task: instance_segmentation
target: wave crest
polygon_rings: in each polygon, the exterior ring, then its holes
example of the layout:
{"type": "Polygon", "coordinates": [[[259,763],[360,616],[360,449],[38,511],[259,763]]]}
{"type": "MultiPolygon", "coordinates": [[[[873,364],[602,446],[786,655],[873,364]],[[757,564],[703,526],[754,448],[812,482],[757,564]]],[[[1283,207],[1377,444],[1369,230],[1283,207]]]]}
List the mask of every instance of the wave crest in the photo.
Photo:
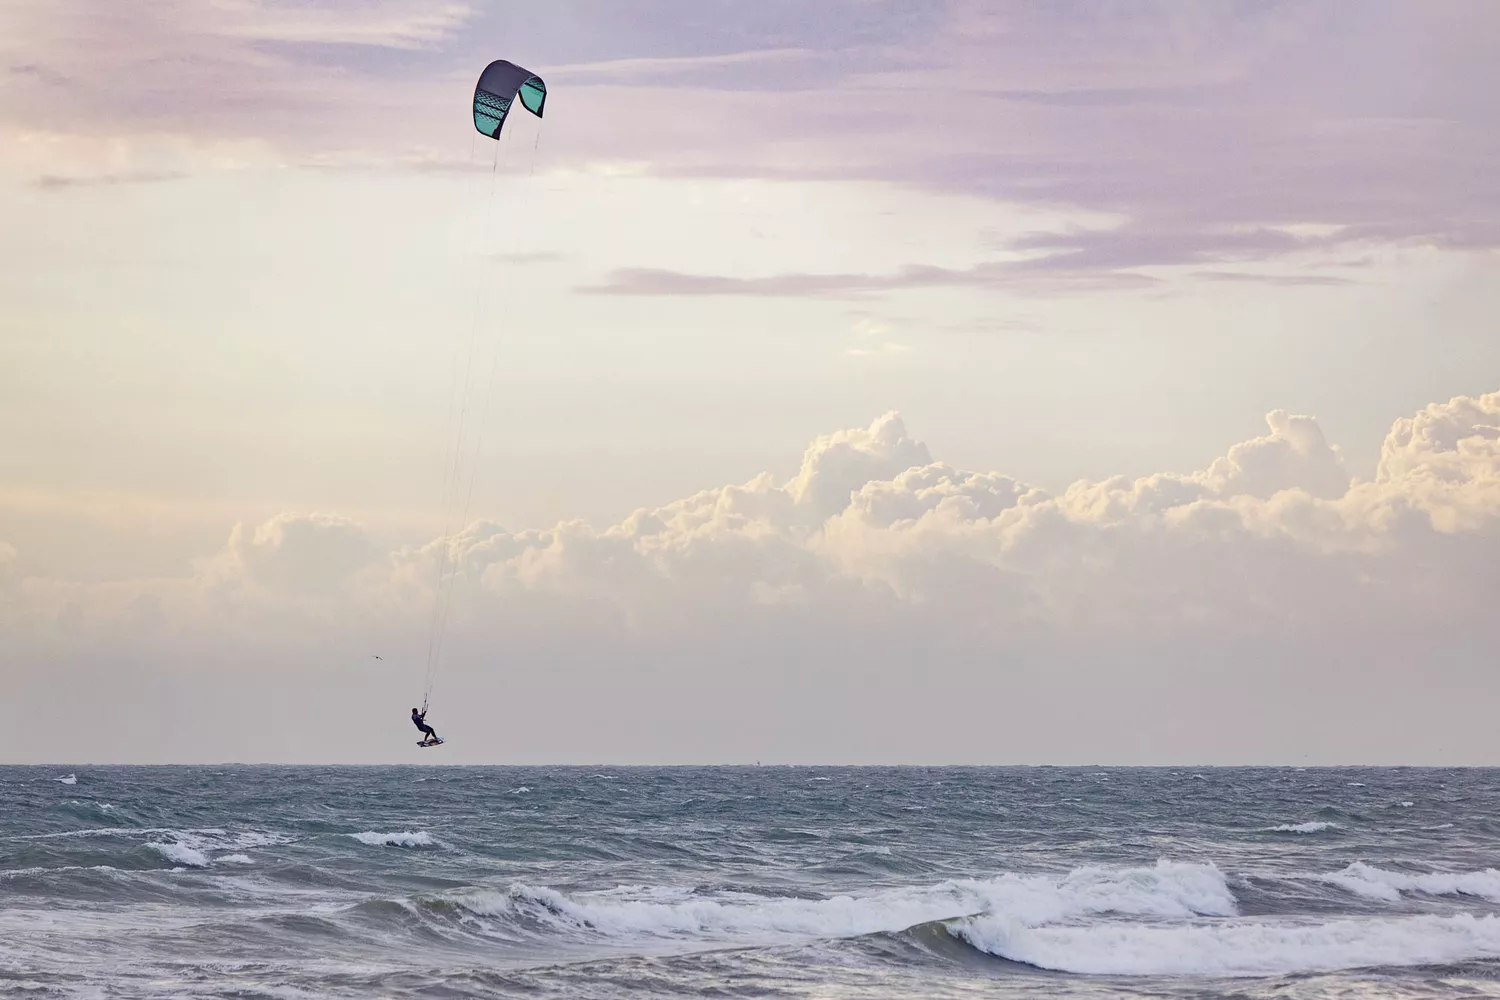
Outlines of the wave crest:
{"type": "Polygon", "coordinates": [[[1152,867],[1113,869],[1087,866],[1060,876],[1008,874],[985,880],[950,880],[933,886],[889,889],[861,896],[841,895],[813,900],[733,891],[706,898],[689,888],[622,886],[608,891],[568,894],[549,888],[517,883],[506,890],[467,890],[434,899],[437,906],[455,906],[472,915],[533,931],[626,938],[773,939],[791,937],[840,938],[899,931],[921,924],[992,913],[1035,925],[1107,913],[1162,918],[1235,914],[1235,902],[1223,874],[1212,865],[1162,861],[1152,867]]]}
{"type": "Polygon", "coordinates": [[[203,852],[180,841],[175,842],[150,842],[145,845],[174,864],[197,868],[208,868],[212,864],[208,857],[203,852]]]}
{"type": "Polygon", "coordinates": [[[1451,916],[1420,916],[1366,920],[1346,919],[1315,923],[1250,921],[1170,926],[1131,924],[1030,928],[1012,922],[980,918],[956,929],[958,934],[979,949],[996,956],[1050,970],[1103,975],[1187,975],[1254,976],[1322,972],[1360,968],[1421,965],[1500,957],[1500,918],[1462,914],[1451,916]]]}
{"type": "Polygon", "coordinates": [[[1338,823],[1324,821],[1309,821],[1295,824],[1283,824],[1268,828],[1266,832],[1281,833],[1314,834],[1340,828],[1338,823]]]}
{"type": "Polygon", "coordinates": [[[1392,902],[1400,901],[1404,892],[1427,895],[1462,895],[1478,897],[1500,903],[1500,872],[1493,868],[1478,872],[1411,874],[1389,871],[1361,862],[1355,862],[1339,872],[1318,877],[1322,881],[1336,885],[1366,898],[1392,902]]]}
{"type": "Polygon", "coordinates": [[[388,846],[412,848],[417,847],[433,846],[437,843],[426,831],[410,832],[384,832],[366,831],[346,835],[368,846],[388,846]]]}

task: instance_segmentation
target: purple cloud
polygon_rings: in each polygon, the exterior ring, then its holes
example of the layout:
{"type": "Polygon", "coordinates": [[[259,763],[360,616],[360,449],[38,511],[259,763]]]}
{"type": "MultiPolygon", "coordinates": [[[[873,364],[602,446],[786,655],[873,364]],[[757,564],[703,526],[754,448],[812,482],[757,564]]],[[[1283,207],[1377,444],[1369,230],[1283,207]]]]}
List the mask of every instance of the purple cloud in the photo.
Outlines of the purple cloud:
{"type": "MultiPolygon", "coordinates": [[[[295,161],[341,157],[415,168],[444,150],[468,149],[467,97],[473,74],[503,36],[511,54],[551,78],[545,166],[629,160],[665,176],[876,180],[1123,217],[1114,231],[1027,236],[1031,246],[1052,251],[1030,269],[1110,274],[1143,266],[1272,260],[1308,246],[1285,228],[1312,223],[1334,232],[1326,246],[1381,240],[1481,249],[1500,246],[1500,75],[1500,7],[1463,2],[1244,4],[951,3],[914,12],[889,3],[711,5],[663,0],[622,10],[603,4],[524,12],[396,0],[374,6],[328,3],[297,11],[251,2],[224,9],[184,5],[150,19],[127,14],[101,0],[62,0],[9,19],[0,51],[17,68],[0,103],[0,123],[86,135],[160,132],[269,142],[295,161]]],[[[938,275],[918,265],[893,276],[791,276],[759,286],[880,288],[915,283],[988,283],[991,273],[938,275]]]]}

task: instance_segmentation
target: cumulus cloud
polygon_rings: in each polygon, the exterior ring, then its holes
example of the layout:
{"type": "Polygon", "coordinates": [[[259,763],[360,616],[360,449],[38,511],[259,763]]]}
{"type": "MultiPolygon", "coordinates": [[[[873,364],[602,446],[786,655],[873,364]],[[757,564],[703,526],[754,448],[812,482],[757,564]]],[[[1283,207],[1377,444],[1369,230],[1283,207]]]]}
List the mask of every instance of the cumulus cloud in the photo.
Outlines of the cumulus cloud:
{"type": "Polygon", "coordinates": [[[1392,425],[1374,480],[1354,480],[1313,417],[1276,410],[1267,415],[1268,433],[1236,444],[1201,471],[1078,481],[1057,495],[1004,475],[963,470],[935,460],[895,412],[811,442],[794,477],[779,483],[769,473],[634,513],[602,530],[579,521],[514,532],[485,519],[423,546],[388,551],[355,522],[332,514],[280,515],[254,528],[236,526],[223,550],[177,590],[212,592],[218,600],[341,603],[366,615],[398,615],[429,605],[442,566],[464,583],[466,615],[477,618],[542,600],[553,610],[575,605],[634,627],[667,627],[699,611],[714,616],[752,607],[910,603],[983,623],[1091,630],[1215,622],[1231,627],[1337,621],[1439,620],[1500,589],[1482,560],[1500,553],[1500,404],[1499,392],[1434,404],[1392,425]]]}
{"type": "Polygon", "coordinates": [[[357,570],[369,566],[382,552],[362,526],[338,515],[283,513],[252,529],[236,524],[224,551],[208,566],[207,578],[221,584],[243,583],[273,591],[281,590],[299,594],[329,592],[348,580],[357,570]]]}
{"type": "MultiPolygon", "coordinates": [[[[1234,445],[1202,471],[1078,482],[1056,495],[1000,474],[965,471],[934,460],[896,413],[813,441],[795,477],[779,484],[768,474],[641,511],[600,530],[579,521],[517,532],[483,520],[454,536],[373,564],[365,583],[377,577],[409,598],[426,587],[441,554],[471,589],[471,615],[543,599],[638,628],[669,628],[698,613],[713,619],[757,606],[877,608],[891,601],[927,607],[964,627],[1033,626],[1091,631],[1217,624],[1230,629],[1390,620],[1431,622],[1475,607],[1478,595],[1496,590],[1475,555],[1495,548],[1500,520],[1499,393],[1433,405],[1392,427],[1376,479],[1355,482],[1313,418],[1272,411],[1267,434],[1234,445]],[[1457,558],[1448,540],[1460,533],[1469,557],[1457,558]]],[[[230,562],[265,585],[324,587],[373,561],[372,545],[352,525],[337,523],[275,521],[249,535],[238,528],[229,546],[230,562]]]]}

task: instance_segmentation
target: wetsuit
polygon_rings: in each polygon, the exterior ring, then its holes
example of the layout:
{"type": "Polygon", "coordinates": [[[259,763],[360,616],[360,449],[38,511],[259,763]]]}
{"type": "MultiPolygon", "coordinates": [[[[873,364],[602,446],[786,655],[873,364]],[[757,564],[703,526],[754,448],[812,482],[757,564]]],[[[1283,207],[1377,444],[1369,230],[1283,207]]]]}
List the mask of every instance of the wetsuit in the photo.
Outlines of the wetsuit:
{"type": "Polygon", "coordinates": [[[421,713],[413,712],[411,717],[414,724],[425,735],[426,739],[433,740],[439,739],[434,729],[425,723],[425,713],[421,713]]]}

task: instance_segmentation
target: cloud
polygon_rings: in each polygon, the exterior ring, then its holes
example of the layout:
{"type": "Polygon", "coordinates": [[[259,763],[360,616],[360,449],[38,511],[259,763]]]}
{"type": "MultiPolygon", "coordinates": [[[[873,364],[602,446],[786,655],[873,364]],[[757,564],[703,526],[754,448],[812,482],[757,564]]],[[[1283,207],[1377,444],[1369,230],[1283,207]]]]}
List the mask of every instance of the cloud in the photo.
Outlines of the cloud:
{"type": "Polygon", "coordinates": [[[474,13],[471,3],[414,4],[406,0],[378,0],[353,6],[334,5],[290,7],[261,0],[221,0],[215,6],[215,30],[223,35],[261,41],[312,44],[358,45],[402,49],[430,48],[444,42],[468,22],[474,13]]]}
{"type": "Polygon", "coordinates": [[[70,82],[68,78],[35,64],[29,63],[9,67],[9,73],[17,76],[30,77],[46,85],[56,87],[67,86],[70,82]]]}
{"type": "Polygon", "coordinates": [[[217,584],[245,584],[298,595],[329,592],[341,586],[354,572],[371,564],[382,552],[364,528],[348,518],[329,514],[301,514],[283,513],[252,529],[236,524],[225,550],[211,563],[207,577],[217,584]]]}
{"type": "Polygon", "coordinates": [[[600,616],[634,627],[665,627],[698,609],[708,622],[766,605],[883,607],[890,601],[934,608],[971,626],[1033,626],[1089,632],[1214,622],[1229,630],[1336,621],[1375,625],[1462,617],[1500,589],[1485,560],[1500,557],[1500,396],[1499,392],[1432,405],[1392,425],[1374,480],[1354,480],[1314,418],[1274,410],[1267,417],[1268,433],[1233,445],[1201,471],[1078,481],[1057,495],[1000,474],[961,470],[934,459],[896,413],[812,441],[795,476],[781,483],[766,474],[638,512],[600,530],[580,521],[512,532],[486,519],[420,547],[388,551],[356,523],[335,515],[280,515],[253,529],[236,525],[223,551],[205,563],[194,581],[174,581],[169,589],[212,594],[216,602],[346,603],[349,615],[399,618],[429,604],[440,561],[455,567],[470,617],[545,605],[549,614],[600,616]]]}
{"type": "Polygon", "coordinates": [[[103,186],[144,183],[156,183],[184,179],[189,175],[180,171],[134,171],[121,173],[109,173],[86,176],[70,176],[47,174],[39,176],[31,182],[34,187],[47,191],[55,191],[78,187],[103,186]]]}
{"type": "Polygon", "coordinates": [[[735,277],[693,274],[653,268],[634,268],[614,270],[601,284],[580,287],[576,290],[587,294],[637,296],[736,296],[814,298],[854,298],[874,293],[908,289],[959,287],[1056,290],[1059,286],[1103,288],[1129,288],[1155,285],[1158,279],[1146,275],[1122,272],[1102,273],[1087,269],[1068,270],[1056,269],[1039,276],[1022,262],[1006,263],[981,263],[965,270],[927,265],[908,265],[890,275],[791,273],[760,277],[735,277]]]}
{"type": "Polygon", "coordinates": [[[729,67],[774,65],[780,63],[815,60],[820,54],[817,50],[804,48],[781,48],[752,50],[706,55],[622,58],[589,63],[565,64],[549,68],[548,76],[561,82],[603,76],[620,79],[693,73],[706,69],[729,67]]]}
{"type": "Polygon", "coordinates": [[[1329,236],[1320,241],[1300,237],[1284,230],[1265,228],[1210,233],[1197,228],[1180,231],[1149,231],[1137,223],[1110,229],[1075,230],[1063,233],[1035,233],[1008,240],[1007,249],[1026,252],[1044,251],[1017,266],[1041,270],[1113,269],[1126,267],[1182,265],[1215,261],[1254,260],[1273,255],[1285,254],[1328,242],[1329,236]]]}
{"type": "MultiPolygon", "coordinates": [[[[1005,623],[1085,630],[1215,621],[1227,630],[1332,620],[1357,623],[1375,612],[1407,620],[1454,610],[1436,598],[1441,591],[1495,590],[1494,581],[1413,571],[1445,557],[1453,533],[1465,533],[1472,552],[1493,550],[1500,534],[1500,399],[1500,393],[1436,404],[1394,425],[1375,481],[1355,482],[1313,418],[1272,411],[1268,434],[1236,444],[1201,472],[1077,482],[1057,496],[996,473],[968,472],[935,461],[896,414],[812,442],[795,477],[778,484],[766,475],[640,512],[600,531],[578,521],[514,534],[485,521],[442,543],[471,585],[505,604],[535,597],[609,610],[620,621],[657,627],[695,606],[712,616],[771,602],[817,606],[893,600],[961,610],[968,625],[1005,623]]],[[[310,574],[324,585],[369,561],[370,545],[347,523],[296,522],[306,537],[288,536],[289,523],[274,522],[257,530],[253,545],[237,530],[229,549],[257,580],[289,586],[310,574]]],[[[437,548],[430,546],[395,557],[423,580],[437,548]]]]}
{"type": "Polygon", "coordinates": [[[1277,409],[1266,416],[1271,434],[1233,445],[1224,457],[1215,460],[1198,479],[1210,487],[1217,496],[1251,496],[1265,500],[1287,490],[1302,490],[1314,497],[1331,500],[1345,496],[1352,480],[1337,451],[1329,445],[1316,421],[1310,417],[1290,415],[1277,409]]]}
{"type": "MultiPolygon", "coordinates": [[[[608,282],[620,293],[830,295],[937,284],[1000,288],[1017,268],[1081,275],[1132,275],[1136,268],[1295,260],[1305,269],[1344,248],[1395,241],[1466,250],[1500,247],[1500,151],[1494,145],[1500,66],[1493,58],[1500,17],[1491,7],[1372,0],[1353,9],[1332,1],[1302,5],[1108,6],[955,3],[914,12],[909,5],[846,3],[788,17],[783,7],[705,14],[689,2],[656,4],[628,13],[600,6],[584,21],[565,10],[528,12],[529,66],[558,71],[546,145],[549,167],[632,162],[664,176],[877,180],[1122,219],[1111,230],[1017,235],[1004,248],[1046,252],[1002,271],[912,267],[892,275],[816,274],[737,278],[626,270],[608,282]],[[1321,239],[1291,235],[1293,226],[1328,226],[1321,239]]],[[[0,117],[15,132],[58,132],[131,144],[157,134],[188,134],[196,143],[254,142],[289,161],[425,169],[462,139],[446,109],[462,104],[473,68],[495,55],[485,47],[508,15],[463,5],[321,3],[293,8],[271,3],[170,4],[141,19],[96,0],[62,0],[4,14],[0,50],[12,67],[0,117]]]]}
{"type": "Polygon", "coordinates": [[[1261,284],[1286,287],[1307,286],[1336,286],[1354,283],[1353,279],[1323,274],[1287,274],[1219,271],[1194,271],[1189,274],[1194,279],[1246,284],[1261,284]]]}

